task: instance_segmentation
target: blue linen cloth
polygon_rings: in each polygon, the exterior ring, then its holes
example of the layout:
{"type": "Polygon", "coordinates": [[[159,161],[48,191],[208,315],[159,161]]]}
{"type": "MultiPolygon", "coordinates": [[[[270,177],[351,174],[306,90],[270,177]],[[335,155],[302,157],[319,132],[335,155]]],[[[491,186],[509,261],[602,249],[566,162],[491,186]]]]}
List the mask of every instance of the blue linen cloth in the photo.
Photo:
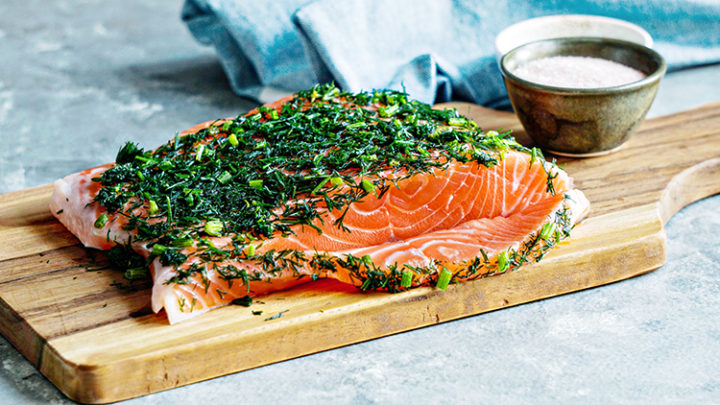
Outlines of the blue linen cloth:
{"type": "Polygon", "coordinates": [[[494,40],[496,35],[509,25],[533,17],[562,14],[593,14],[622,19],[636,24],[647,30],[655,41],[655,47],[666,59],[669,71],[700,65],[720,62],[720,2],[713,0],[630,0],[622,1],[588,0],[533,2],[502,0],[277,0],[270,2],[239,0],[186,0],[181,14],[192,34],[201,43],[214,46],[233,89],[239,95],[266,102],[318,83],[333,81],[345,90],[356,91],[389,88],[407,91],[411,97],[428,103],[461,100],[498,108],[509,104],[495,55],[494,40]]]}

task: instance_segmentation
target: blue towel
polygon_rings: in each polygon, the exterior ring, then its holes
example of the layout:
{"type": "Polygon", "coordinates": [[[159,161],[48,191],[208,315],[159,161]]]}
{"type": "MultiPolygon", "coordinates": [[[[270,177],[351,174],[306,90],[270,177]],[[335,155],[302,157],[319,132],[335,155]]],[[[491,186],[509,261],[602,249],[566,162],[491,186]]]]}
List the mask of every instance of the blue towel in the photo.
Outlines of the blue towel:
{"type": "Polygon", "coordinates": [[[389,88],[407,91],[411,97],[428,103],[461,100],[497,108],[509,104],[495,55],[494,38],[501,30],[514,23],[538,16],[562,14],[593,14],[623,19],[645,28],[655,40],[655,47],[666,59],[669,71],[700,65],[720,62],[720,2],[713,0],[633,0],[610,2],[603,0],[588,0],[536,2],[500,0],[277,0],[270,2],[239,0],[186,0],[181,16],[197,41],[215,48],[233,89],[239,95],[266,102],[318,83],[333,81],[345,90],[356,91],[389,88]]]}

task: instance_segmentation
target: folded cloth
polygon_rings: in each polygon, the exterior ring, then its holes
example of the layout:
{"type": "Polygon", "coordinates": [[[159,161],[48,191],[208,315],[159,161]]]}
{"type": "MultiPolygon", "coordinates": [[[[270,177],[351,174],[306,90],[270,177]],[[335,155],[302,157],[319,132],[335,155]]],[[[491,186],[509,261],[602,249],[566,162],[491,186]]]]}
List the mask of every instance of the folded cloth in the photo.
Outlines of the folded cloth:
{"type": "Polygon", "coordinates": [[[705,64],[720,63],[720,2],[709,0],[630,0],[619,2],[607,2],[603,0],[578,0],[571,2],[532,2],[504,0],[278,0],[271,2],[257,2],[242,0],[185,0],[182,17],[193,35],[201,43],[214,46],[232,87],[237,94],[263,102],[309,87],[316,83],[333,81],[345,90],[354,91],[388,88],[407,91],[413,98],[429,103],[460,100],[498,108],[509,104],[495,55],[494,38],[505,27],[528,18],[559,14],[591,14],[623,19],[645,28],[655,40],[655,48],[665,57],[669,71],[705,64]]]}

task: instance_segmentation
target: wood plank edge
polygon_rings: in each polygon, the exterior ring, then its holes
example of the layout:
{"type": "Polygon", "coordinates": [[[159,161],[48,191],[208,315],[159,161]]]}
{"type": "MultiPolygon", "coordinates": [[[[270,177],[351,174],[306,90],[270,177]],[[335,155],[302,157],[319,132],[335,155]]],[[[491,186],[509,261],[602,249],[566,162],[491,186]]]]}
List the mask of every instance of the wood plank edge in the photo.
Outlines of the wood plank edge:
{"type": "Polygon", "coordinates": [[[12,346],[16,348],[30,363],[39,368],[42,352],[46,344],[45,339],[40,336],[5,300],[0,297],[0,332],[12,346]]]}
{"type": "Polygon", "coordinates": [[[692,203],[720,192],[720,156],[700,163],[686,169],[674,176],[663,191],[659,203],[660,215],[664,224],[678,211],[684,207],[692,203]]]}

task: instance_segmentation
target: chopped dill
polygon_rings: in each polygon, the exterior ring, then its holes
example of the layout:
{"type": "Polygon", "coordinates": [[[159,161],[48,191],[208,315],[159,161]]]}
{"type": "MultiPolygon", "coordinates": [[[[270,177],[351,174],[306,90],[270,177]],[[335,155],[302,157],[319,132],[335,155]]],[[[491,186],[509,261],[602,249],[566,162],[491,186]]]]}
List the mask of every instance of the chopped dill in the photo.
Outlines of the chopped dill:
{"type": "MultiPolygon", "coordinates": [[[[342,92],[333,85],[322,85],[300,93],[292,100],[278,108],[260,107],[257,113],[223,121],[191,134],[175,138],[155,150],[147,151],[132,143],[127,143],[118,153],[116,165],[94,180],[104,185],[94,199],[111,214],[120,212],[130,218],[126,230],[136,229],[140,240],[157,240],[164,244],[182,234],[195,239],[203,233],[215,236],[220,232],[264,238],[290,234],[294,225],[311,225],[327,209],[341,210],[371,194],[381,195],[395,182],[413,175],[446,168],[452,160],[467,162],[473,161],[490,166],[499,162],[495,150],[522,149],[507,133],[483,132],[453,109],[436,110],[425,104],[409,100],[406,94],[393,91],[380,91],[355,94],[342,92]],[[136,213],[137,203],[148,208],[146,215],[136,213]],[[151,223],[150,216],[160,216],[166,221],[151,223]]],[[[343,229],[341,217],[335,225],[343,229]]]]}
{"type": "MultiPolygon", "coordinates": [[[[126,143],[117,154],[116,164],[94,180],[102,186],[93,200],[107,211],[94,223],[98,229],[108,224],[109,217],[126,216],[123,228],[153,249],[149,261],[158,258],[163,265],[175,267],[176,273],[167,283],[187,284],[191,277],[199,275],[208,291],[207,271],[213,270],[232,288],[234,280],[249,288],[252,281],[268,281],[287,268],[301,279],[301,268],[313,269],[313,280],[340,267],[346,268],[362,290],[402,291],[430,280],[443,289],[460,274],[467,279],[506,271],[520,265],[530,254],[536,255],[568,232],[559,216],[554,226],[538,233],[533,242],[518,252],[506,252],[493,264],[484,252],[454,276],[436,262],[420,268],[401,263],[381,268],[365,258],[346,255],[339,257],[316,252],[313,256],[294,250],[255,253],[264,239],[290,236],[299,225],[322,231],[315,223],[324,221],[328,211],[341,212],[333,225],[348,232],[342,221],[350,205],[371,195],[381,196],[399,181],[418,174],[447,169],[452,162],[475,163],[489,167],[496,166],[510,149],[531,154],[530,166],[537,161],[547,172],[547,191],[554,194],[555,166],[547,164],[539,150],[522,147],[507,132],[485,131],[453,109],[439,110],[408,98],[406,93],[387,90],[351,94],[326,83],[301,92],[281,106],[265,106],[230,120],[220,120],[194,133],[175,137],[155,150],[145,150],[133,143],[126,143]],[[228,259],[253,261],[262,271],[250,271],[227,264],[228,259]],[[231,246],[219,249],[211,239],[222,236],[232,239],[231,246]],[[190,254],[201,260],[188,265],[190,254]]],[[[145,277],[146,262],[127,257],[128,246],[119,245],[110,250],[111,262],[122,262],[128,278],[145,277]]],[[[253,300],[248,296],[234,300],[233,304],[249,306],[253,300]]],[[[178,302],[181,311],[195,308],[183,300],[178,302]]],[[[266,319],[279,318],[286,310],[266,319]]],[[[215,289],[220,298],[227,292],[215,289]]]]}
{"type": "Polygon", "coordinates": [[[253,300],[250,296],[245,296],[240,298],[234,299],[231,303],[231,304],[236,305],[247,307],[248,307],[252,304],[253,300]]]}

